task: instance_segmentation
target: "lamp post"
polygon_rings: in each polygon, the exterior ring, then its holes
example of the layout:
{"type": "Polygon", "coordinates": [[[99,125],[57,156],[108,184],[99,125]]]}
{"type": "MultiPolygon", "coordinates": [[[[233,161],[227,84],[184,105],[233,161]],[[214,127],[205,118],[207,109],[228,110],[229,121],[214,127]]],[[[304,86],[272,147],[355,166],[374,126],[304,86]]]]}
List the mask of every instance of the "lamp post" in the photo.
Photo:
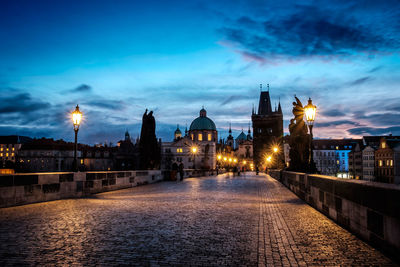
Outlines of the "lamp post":
{"type": "Polygon", "coordinates": [[[304,108],[304,111],[306,119],[309,129],[310,133],[309,148],[309,158],[308,160],[309,168],[311,171],[312,153],[312,143],[313,137],[312,130],[315,119],[316,113],[316,106],[312,104],[312,102],[311,98],[309,98],[308,103],[304,108]]]}
{"type": "Polygon", "coordinates": [[[193,156],[194,160],[193,161],[193,169],[195,169],[195,158],[197,151],[197,147],[193,146],[191,149],[193,156]]]}
{"type": "Polygon", "coordinates": [[[75,136],[74,155],[73,167],[73,171],[78,171],[77,158],[77,137],[81,120],[82,120],[82,114],[79,109],[79,106],[77,105],[75,110],[72,114],[72,118],[74,127],[75,136]]]}

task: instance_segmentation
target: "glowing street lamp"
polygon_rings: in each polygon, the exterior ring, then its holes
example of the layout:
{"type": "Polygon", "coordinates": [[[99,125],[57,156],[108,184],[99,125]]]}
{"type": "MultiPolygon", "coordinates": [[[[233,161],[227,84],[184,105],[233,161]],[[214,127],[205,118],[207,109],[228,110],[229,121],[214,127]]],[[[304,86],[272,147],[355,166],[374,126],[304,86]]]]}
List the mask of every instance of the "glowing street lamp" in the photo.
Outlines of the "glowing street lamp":
{"type": "Polygon", "coordinates": [[[234,163],[237,163],[237,159],[235,157],[233,160],[234,163]]]}
{"type": "Polygon", "coordinates": [[[312,130],[315,119],[316,113],[316,106],[312,104],[312,102],[311,98],[309,98],[308,103],[304,108],[304,112],[305,116],[309,129],[310,133],[309,150],[309,157],[308,162],[310,170],[311,169],[312,153],[312,141],[313,137],[312,130]]]}
{"type": "Polygon", "coordinates": [[[195,158],[197,151],[197,147],[193,146],[191,149],[191,151],[193,155],[194,159],[193,163],[193,167],[195,170],[195,158]]]}
{"type": "Polygon", "coordinates": [[[74,154],[73,169],[74,171],[78,171],[77,160],[77,137],[79,129],[80,124],[82,119],[82,114],[79,109],[79,106],[77,105],[75,110],[72,113],[72,119],[74,127],[75,137],[74,154]]]}
{"type": "Polygon", "coordinates": [[[276,153],[279,151],[279,148],[276,146],[273,147],[273,152],[276,153]]]}
{"type": "Polygon", "coordinates": [[[217,158],[219,160],[221,160],[222,156],[220,155],[218,155],[217,158]]]}

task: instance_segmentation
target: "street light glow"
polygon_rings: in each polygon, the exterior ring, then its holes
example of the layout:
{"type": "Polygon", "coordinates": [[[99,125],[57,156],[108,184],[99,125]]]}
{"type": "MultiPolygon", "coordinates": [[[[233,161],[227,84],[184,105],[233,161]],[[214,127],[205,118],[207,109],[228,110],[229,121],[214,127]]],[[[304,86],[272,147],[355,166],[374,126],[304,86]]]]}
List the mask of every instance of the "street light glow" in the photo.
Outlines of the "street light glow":
{"type": "Polygon", "coordinates": [[[74,111],[73,113],[72,111],[72,116],[73,124],[75,128],[79,128],[79,126],[81,122],[82,118],[82,114],[79,109],[79,106],[77,105],[75,110],[74,111]]]}
{"type": "Polygon", "coordinates": [[[197,148],[196,147],[192,147],[192,153],[196,154],[195,153],[197,152],[197,148]]]}
{"type": "Polygon", "coordinates": [[[279,150],[277,146],[276,146],[274,147],[273,148],[273,152],[276,153],[279,151],[279,150]]]}
{"type": "Polygon", "coordinates": [[[312,125],[314,122],[316,114],[316,106],[312,104],[312,102],[311,98],[309,98],[308,103],[304,108],[305,114],[306,119],[309,125],[312,125]]]}
{"type": "Polygon", "coordinates": [[[218,155],[217,158],[219,160],[221,160],[222,156],[220,155],[218,155]]]}

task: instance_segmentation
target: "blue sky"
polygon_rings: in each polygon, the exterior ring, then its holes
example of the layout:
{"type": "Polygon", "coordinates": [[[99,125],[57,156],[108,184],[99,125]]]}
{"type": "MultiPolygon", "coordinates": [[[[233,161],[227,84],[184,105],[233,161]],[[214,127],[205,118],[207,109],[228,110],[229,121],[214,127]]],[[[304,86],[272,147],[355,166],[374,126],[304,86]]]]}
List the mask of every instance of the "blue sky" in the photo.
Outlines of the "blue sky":
{"type": "Polygon", "coordinates": [[[157,123],[157,136],[169,141],[177,124],[183,128],[194,120],[203,104],[224,138],[230,121],[236,135],[248,127],[252,106],[258,102],[259,84],[269,84],[273,104],[280,98],[285,120],[285,133],[290,119],[293,98],[296,94],[304,103],[310,96],[319,109],[314,134],[320,138],[358,137],[363,135],[400,134],[400,3],[395,1],[262,1],[0,1],[0,135],[16,134],[70,140],[74,139],[69,113],[79,104],[85,116],[79,135],[80,141],[86,143],[115,142],[122,138],[127,128],[135,138],[140,131],[141,117],[146,108],[153,110],[157,123]]]}

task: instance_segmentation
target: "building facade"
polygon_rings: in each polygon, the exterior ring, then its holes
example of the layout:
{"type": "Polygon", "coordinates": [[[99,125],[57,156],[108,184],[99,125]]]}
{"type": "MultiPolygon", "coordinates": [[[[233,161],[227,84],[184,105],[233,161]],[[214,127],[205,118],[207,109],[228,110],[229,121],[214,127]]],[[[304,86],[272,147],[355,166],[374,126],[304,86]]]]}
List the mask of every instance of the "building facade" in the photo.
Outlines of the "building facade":
{"type": "Polygon", "coordinates": [[[252,114],[253,136],[253,140],[254,164],[259,167],[263,166],[265,162],[265,155],[270,149],[274,144],[280,146],[280,151],[283,151],[282,136],[283,138],[283,116],[281,107],[280,102],[277,110],[273,111],[271,105],[270,94],[269,96],[269,91],[261,91],[260,94],[259,104],[257,113],[256,114],[253,108],[252,114]]]}
{"type": "Polygon", "coordinates": [[[22,145],[31,141],[33,140],[29,137],[23,136],[11,135],[13,136],[0,136],[0,169],[15,169],[16,160],[18,156],[19,150],[21,149],[22,145]]]}
{"type": "Polygon", "coordinates": [[[187,169],[215,169],[217,157],[216,154],[216,146],[218,138],[218,133],[214,122],[209,117],[208,119],[206,110],[203,107],[200,111],[199,117],[192,121],[188,132],[185,130],[185,136],[182,137],[181,131],[178,126],[174,133],[174,140],[171,142],[163,142],[161,146],[162,160],[162,169],[173,169],[177,167],[187,169]]]}

